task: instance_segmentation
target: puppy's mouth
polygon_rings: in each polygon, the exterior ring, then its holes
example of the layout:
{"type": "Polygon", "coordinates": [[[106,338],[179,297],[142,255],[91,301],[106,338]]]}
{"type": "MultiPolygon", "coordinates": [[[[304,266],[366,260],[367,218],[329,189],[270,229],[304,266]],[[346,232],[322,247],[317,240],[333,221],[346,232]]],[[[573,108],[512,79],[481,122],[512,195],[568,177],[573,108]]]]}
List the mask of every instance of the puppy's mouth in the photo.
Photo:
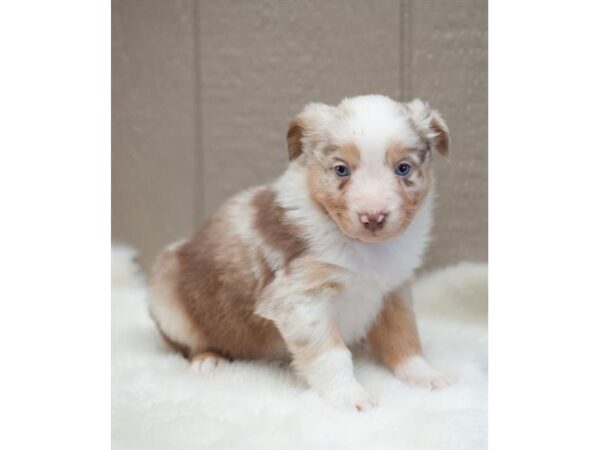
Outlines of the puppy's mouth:
{"type": "Polygon", "coordinates": [[[344,233],[362,242],[372,244],[381,243],[390,239],[396,238],[404,233],[408,225],[408,222],[404,220],[396,220],[390,221],[382,228],[374,230],[370,230],[366,228],[354,225],[351,229],[351,233],[344,233]]]}
{"type": "Polygon", "coordinates": [[[370,230],[356,227],[350,230],[345,230],[344,228],[340,227],[345,235],[365,243],[371,244],[380,243],[394,236],[392,235],[388,229],[370,230]]]}
{"type": "Polygon", "coordinates": [[[367,243],[379,243],[386,240],[391,236],[389,236],[381,230],[375,231],[366,230],[360,233],[356,238],[361,241],[367,243]]]}

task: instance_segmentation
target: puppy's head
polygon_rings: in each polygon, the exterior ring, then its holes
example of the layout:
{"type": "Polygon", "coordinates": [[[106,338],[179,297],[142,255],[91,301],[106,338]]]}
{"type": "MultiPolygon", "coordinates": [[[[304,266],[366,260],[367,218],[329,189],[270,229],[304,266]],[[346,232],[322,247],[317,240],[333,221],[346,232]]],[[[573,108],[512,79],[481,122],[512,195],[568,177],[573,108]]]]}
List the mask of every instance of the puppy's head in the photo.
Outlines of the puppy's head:
{"type": "Polygon", "coordinates": [[[407,228],[423,201],[431,185],[431,160],[434,150],[447,157],[449,150],[448,128],[440,115],[419,99],[403,105],[383,96],[362,96],[343,100],[337,107],[320,104],[309,104],[291,123],[288,132],[288,145],[289,159],[304,168],[309,192],[312,198],[335,222],[344,234],[367,243],[380,242],[400,234],[407,228]]]}

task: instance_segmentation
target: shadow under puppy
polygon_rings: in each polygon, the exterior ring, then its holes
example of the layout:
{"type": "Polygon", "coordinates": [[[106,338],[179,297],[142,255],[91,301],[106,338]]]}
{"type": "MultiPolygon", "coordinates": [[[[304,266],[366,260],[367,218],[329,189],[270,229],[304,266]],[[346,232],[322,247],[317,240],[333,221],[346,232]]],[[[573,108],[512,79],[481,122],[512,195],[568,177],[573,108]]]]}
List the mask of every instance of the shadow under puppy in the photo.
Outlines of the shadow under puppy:
{"type": "Polygon", "coordinates": [[[158,258],[151,277],[149,304],[151,315],[165,339],[191,360],[194,367],[204,372],[229,358],[291,360],[294,367],[321,396],[335,404],[365,410],[376,403],[354,377],[350,346],[366,338],[379,359],[401,380],[433,389],[448,385],[448,380],[424,360],[412,307],[409,283],[426,247],[430,230],[433,193],[431,167],[432,151],[449,154],[448,128],[439,114],[419,99],[402,104],[383,96],[361,96],[343,100],[338,106],[311,103],[292,121],[288,133],[289,168],[273,183],[244,191],[227,201],[192,237],[167,248],[158,258]]]}

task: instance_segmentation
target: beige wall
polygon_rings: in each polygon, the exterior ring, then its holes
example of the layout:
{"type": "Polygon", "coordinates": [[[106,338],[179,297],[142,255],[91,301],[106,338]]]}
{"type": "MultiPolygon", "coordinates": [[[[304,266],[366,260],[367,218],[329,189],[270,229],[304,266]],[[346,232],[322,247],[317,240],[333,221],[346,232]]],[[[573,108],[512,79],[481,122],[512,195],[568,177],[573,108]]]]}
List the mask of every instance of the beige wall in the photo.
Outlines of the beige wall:
{"type": "Polygon", "coordinates": [[[436,163],[439,195],[434,240],[427,259],[429,268],[464,260],[487,260],[487,2],[483,0],[369,0],[188,1],[114,0],[112,18],[112,241],[130,243],[140,250],[140,259],[146,268],[160,247],[189,233],[199,221],[237,190],[275,178],[286,165],[285,136],[289,120],[309,101],[337,103],[344,97],[367,93],[381,93],[403,100],[421,96],[442,112],[450,127],[452,142],[451,164],[439,159],[436,163]]]}

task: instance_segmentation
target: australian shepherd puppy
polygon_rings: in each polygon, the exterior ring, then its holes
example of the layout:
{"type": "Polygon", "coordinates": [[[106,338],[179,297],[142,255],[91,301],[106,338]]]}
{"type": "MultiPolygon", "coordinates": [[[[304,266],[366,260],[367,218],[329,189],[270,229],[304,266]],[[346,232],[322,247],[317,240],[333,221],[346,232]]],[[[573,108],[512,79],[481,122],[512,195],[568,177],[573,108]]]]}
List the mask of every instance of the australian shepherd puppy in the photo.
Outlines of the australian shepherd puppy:
{"type": "Polygon", "coordinates": [[[228,200],[192,237],[168,247],[158,258],[151,277],[150,312],[164,338],[192,361],[192,367],[204,372],[230,359],[288,359],[307,383],[329,402],[362,410],[372,407],[376,403],[354,377],[350,347],[366,339],[381,362],[400,380],[428,388],[441,388],[449,382],[424,360],[411,302],[410,283],[415,269],[420,265],[430,230],[432,207],[432,158],[435,151],[447,156],[449,149],[448,129],[440,115],[421,100],[401,104],[383,96],[362,96],[343,100],[338,106],[310,103],[291,123],[287,134],[289,166],[275,182],[247,190],[228,200]]]}

